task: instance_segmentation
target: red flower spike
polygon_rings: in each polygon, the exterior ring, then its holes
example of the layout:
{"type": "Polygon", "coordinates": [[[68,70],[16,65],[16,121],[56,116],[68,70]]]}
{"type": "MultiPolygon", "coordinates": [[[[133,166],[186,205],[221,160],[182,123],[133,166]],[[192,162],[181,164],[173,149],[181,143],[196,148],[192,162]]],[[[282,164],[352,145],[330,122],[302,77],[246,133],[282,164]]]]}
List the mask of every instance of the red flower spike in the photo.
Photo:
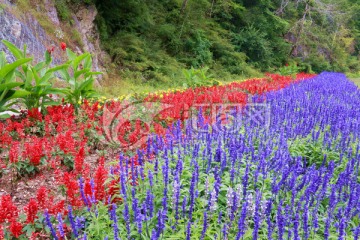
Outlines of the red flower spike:
{"type": "Polygon", "coordinates": [[[14,220],[12,220],[10,226],[10,231],[13,237],[14,236],[15,238],[19,238],[19,236],[23,234],[22,230],[23,226],[18,222],[14,220]]]}
{"type": "Polygon", "coordinates": [[[37,217],[38,207],[38,205],[35,199],[30,199],[30,200],[27,206],[24,207],[24,209],[27,214],[26,224],[27,223],[31,223],[32,225],[37,217]]]}
{"type": "Polygon", "coordinates": [[[66,50],[67,46],[65,42],[61,42],[60,45],[61,48],[64,52],[66,50]]]}

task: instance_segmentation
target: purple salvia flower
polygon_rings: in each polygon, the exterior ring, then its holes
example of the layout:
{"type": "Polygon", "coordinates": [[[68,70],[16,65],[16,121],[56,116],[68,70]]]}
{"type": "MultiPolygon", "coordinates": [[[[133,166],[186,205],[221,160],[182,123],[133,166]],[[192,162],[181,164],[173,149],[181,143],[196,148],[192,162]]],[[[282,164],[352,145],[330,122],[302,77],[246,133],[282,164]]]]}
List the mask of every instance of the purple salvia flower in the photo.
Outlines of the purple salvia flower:
{"type": "Polygon", "coordinates": [[[222,220],[222,211],[219,211],[218,218],[218,224],[220,224],[222,220]]]}
{"type": "Polygon", "coordinates": [[[77,229],[76,224],[74,221],[74,218],[72,212],[72,208],[69,204],[68,209],[68,216],[69,220],[73,233],[76,239],[78,237],[78,233],[77,229]]]}
{"type": "Polygon", "coordinates": [[[58,237],[57,237],[55,229],[54,229],[52,224],[50,218],[48,211],[46,209],[45,214],[45,220],[46,224],[50,230],[50,231],[52,235],[55,240],[58,240],[58,237]]]}
{"type": "Polygon", "coordinates": [[[182,213],[183,217],[185,217],[186,211],[187,199],[185,195],[182,203],[182,213]]]}
{"type": "Polygon", "coordinates": [[[227,215],[230,216],[232,212],[233,202],[233,196],[236,195],[233,190],[229,185],[228,190],[226,195],[227,207],[227,215]]]}
{"type": "Polygon", "coordinates": [[[246,221],[247,205],[247,201],[244,201],[243,206],[242,204],[242,209],[241,214],[238,221],[238,231],[236,236],[236,240],[240,240],[240,238],[244,235],[246,226],[246,221]]]}
{"type": "Polygon", "coordinates": [[[282,200],[279,205],[277,210],[277,214],[276,219],[277,217],[278,233],[278,239],[282,240],[283,239],[284,229],[284,221],[282,207],[282,203],[283,205],[282,200]]]}
{"type": "Polygon", "coordinates": [[[82,177],[80,177],[79,180],[79,185],[81,197],[83,201],[86,206],[89,206],[89,204],[85,195],[84,188],[84,183],[82,177]]]}
{"type": "Polygon", "coordinates": [[[85,218],[83,217],[76,217],[75,220],[76,226],[78,230],[80,230],[84,228],[85,226],[85,218]]]}
{"type": "Polygon", "coordinates": [[[304,205],[303,214],[303,224],[304,234],[304,238],[305,240],[309,238],[308,219],[308,201],[306,200],[304,205]]]}
{"type": "Polygon", "coordinates": [[[136,197],[135,189],[133,186],[132,191],[132,208],[134,213],[135,219],[137,226],[138,232],[141,236],[142,230],[142,217],[140,211],[139,212],[138,199],[136,197]]]}
{"type": "Polygon", "coordinates": [[[129,207],[126,201],[124,204],[124,208],[123,213],[124,219],[126,223],[126,227],[128,238],[130,238],[130,220],[129,207]]]}
{"type": "Polygon", "coordinates": [[[110,214],[110,218],[113,222],[112,227],[113,225],[114,236],[114,240],[120,240],[119,236],[119,232],[118,223],[116,212],[116,204],[112,204],[111,207],[110,214]]]}
{"type": "Polygon", "coordinates": [[[215,210],[216,212],[217,206],[217,202],[216,191],[214,188],[213,191],[212,190],[209,204],[209,209],[212,214],[215,210]]]}
{"type": "Polygon", "coordinates": [[[147,190],[146,203],[149,214],[149,217],[152,218],[153,216],[154,209],[154,205],[153,203],[154,197],[150,190],[147,190]]]}
{"type": "Polygon", "coordinates": [[[151,170],[149,168],[148,173],[148,177],[151,189],[153,186],[153,174],[151,170]]]}
{"type": "Polygon", "coordinates": [[[205,210],[204,214],[203,227],[202,233],[201,236],[201,238],[199,239],[203,240],[205,236],[207,228],[207,213],[205,210]]]}
{"type": "Polygon", "coordinates": [[[258,232],[259,228],[261,225],[260,207],[261,203],[261,194],[258,190],[256,193],[255,210],[254,219],[254,223],[253,238],[255,240],[258,238],[258,232]]]}
{"type": "Polygon", "coordinates": [[[296,212],[294,222],[294,240],[300,240],[299,233],[299,216],[298,212],[296,212]]]}
{"type": "Polygon", "coordinates": [[[195,199],[195,188],[196,180],[196,176],[195,172],[193,172],[191,181],[190,186],[189,197],[190,201],[189,205],[190,203],[189,212],[189,219],[191,222],[192,218],[192,215],[194,207],[195,199]]]}
{"type": "Polygon", "coordinates": [[[165,222],[164,224],[163,219],[164,221],[163,217],[163,213],[162,209],[160,209],[157,214],[157,218],[158,220],[156,228],[157,230],[156,236],[159,237],[160,237],[161,234],[163,230],[165,222]]]}
{"type": "Polygon", "coordinates": [[[222,239],[227,239],[228,227],[227,223],[224,223],[224,225],[222,229],[222,233],[223,237],[222,239]]]}
{"type": "Polygon", "coordinates": [[[346,218],[344,217],[342,217],[340,221],[339,228],[339,238],[337,239],[341,240],[345,240],[344,239],[346,233],[345,231],[346,225],[346,218]]]}
{"type": "Polygon", "coordinates": [[[233,192],[232,203],[232,205],[230,215],[230,221],[232,222],[234,220],[236,212],[238,208],[238,200],[240,199],[241,189],[241,185],[239,185],[236,190],[236,192],[233,192]]]}
{"type": "Polygon", "coordinates": [[[247,193],[247,189],[249,174],[249,164],[247,164],[246,167],[245,173],[242,181],[243,189],[243,196],[245,197],[247,193]]]}
{"type": "Polygon", "coordinates": [[[358,225],[354,230],[354,240],[358,240],[359,239],[360,231],[360,225],[358,225]]]}
{"type": "Polygon", "coordinates": [[[151,235],[151,240],[157,240],[158,239],[157,235],[157,231],[154,229],[153,228],[151,235]]]}
{"type": "Polygon", "coordinates": [[[187,225],[186,232],[186,240],[191,240],[191,221],[189,221],[187,225]]]}
{"type": "Polygon", "coordinates": [[[64,232],[63,225],[63,223],[64,225],[63,220],[60,212],[57,217],[58,223],[58,229],[61,237],[64,238],[65,234],[64,232]]]}

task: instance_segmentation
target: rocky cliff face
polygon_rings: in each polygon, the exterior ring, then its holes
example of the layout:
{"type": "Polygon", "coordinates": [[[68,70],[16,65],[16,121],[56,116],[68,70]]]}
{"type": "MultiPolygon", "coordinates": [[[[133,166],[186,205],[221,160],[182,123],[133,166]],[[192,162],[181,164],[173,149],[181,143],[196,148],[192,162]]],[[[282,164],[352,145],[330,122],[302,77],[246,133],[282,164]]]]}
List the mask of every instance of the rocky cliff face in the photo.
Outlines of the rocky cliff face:
{"type": "MultiPolygon", "coordinates": [[[[22,48],[25,43],[27,46],[27,53],[34,56],[34,61],[37,62],[43,59],[44,53],[49,46],[53,45],[58,46],[62,40],[61,37],[61,22],[58,17],[56,9],[52,0],[43,0],[43,7],[46,11],[46,15],[54,28],[54,34],[52,35],[48,34],[39,23],[38,19],[37,19],[29,13],[19,12],[16,5],[7,0],[0,0],[0,40],[7,40],[22,48]]],[[[85,51],[92,53],[93,57],[93,71],[103,71],[104,59],[106,59],[106,54],[101,50],[99,38],[94,21],[97,14],[97,9],[93,6],[81,6],[77,12],[73,14],[74,26],[81,37],[82,42],[82,46],[76,46],[71,47],[74,52],[81,53],[85,51]]],[[[64,55],[59,47],[57,47],[53,55],[55,64],[64,61],[64,55]]],[[[12,55],[5,51],[10,62],[15,60],[12,55]]],[[[0,51],[5,50],[5,46],[0,42],[0,51]]]]}

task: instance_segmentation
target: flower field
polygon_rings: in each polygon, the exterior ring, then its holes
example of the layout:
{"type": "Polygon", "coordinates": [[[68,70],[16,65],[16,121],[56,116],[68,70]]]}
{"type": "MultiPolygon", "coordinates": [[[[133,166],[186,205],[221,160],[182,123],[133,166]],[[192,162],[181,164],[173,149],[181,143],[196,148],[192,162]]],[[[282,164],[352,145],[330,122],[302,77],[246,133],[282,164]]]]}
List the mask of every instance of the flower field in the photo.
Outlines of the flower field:
{"type": "Polygon", "coordinates": [[[160,94],[150,94],[141,99],[144,105],[158,103],[171,105],[159,113],[150,126],[140,120],[116,122],[118,146],[110,145],[104,135],[108,126],[103,109],[117,111],[130,103],[133,99],[123,101],[85,102],[76,111],[73,105],[48,106],[46,115],[36,110],[30,110],[17,117],[0,122],[0,141],[1,149],[0,172],[0,239],[229,239],[358,239],[360,232],[359,169],[360,151],[360,90],[342,74],[332,73],[323,73],[318,76],[299,74],[296,78],[272,75],[263,78],[217,86],[165,92],[160,94]],[[212,118],[208,110],[214,105],[236,107],[216,115],[212,118]],[[253,119],[258,112],[247,114],[251,106],[263,107],[269,113],[253,119]],[[23,191],[29,193],[21,198],[23,191]],[[125,149],[120,146],[135,146],[125,149]]]}

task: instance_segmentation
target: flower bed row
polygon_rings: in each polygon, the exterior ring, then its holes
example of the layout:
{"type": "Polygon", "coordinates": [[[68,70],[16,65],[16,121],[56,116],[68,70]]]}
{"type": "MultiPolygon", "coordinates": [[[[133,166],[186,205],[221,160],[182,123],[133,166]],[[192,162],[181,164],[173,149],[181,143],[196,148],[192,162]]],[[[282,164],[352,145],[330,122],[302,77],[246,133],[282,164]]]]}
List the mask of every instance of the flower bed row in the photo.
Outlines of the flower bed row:
{"type": "Polygon", "coordinates": [[[62,217],[45,214],[47,225],[55,239],[71,238],[108,239],[290,239],[358,239],[360,232],[359,214],[360,210],[358,173],[360,156],[360,90],[342,74],[324,73],[310,80],[301,82],[295,86],[265,94],[267,102],[272,108],[272,124],[267,128],[260,126],[255,127],[246,122],[232,131],[192,132],[192,128],[188,127],[185,132],[192,134],[191,138],[179,128],[175,128],[163,137],[154,137],[146,150],[138,152],[136,159],[121,156],[117,167],[111,170],[109,179],[118,182],[118,194],[104,202],[96,201],[94,187],[88,196],[81,194],[83,202],[87,207],[72,212],[65,219],[72,232],[65,232],[63,228],[64,221],[62,217]],[[154,158],[150,161],[151,154],[155,154],[154,158]]]}
{"type": "MultiPolygon", "coordinates": [[[[47,108],[47,112],[44,116],[37,110],[30,110],[22,117],[9,119],[0,123],[0,131],[1,135],[0,144],[2,153],[4,157],[0,160],[2,180],[5,185],[14,185],[29,177],[36,177],[47,171],[52,173],[55,180],[53,190],[39,185],[23,209],[19,209],[11,197],[6,194],[0,197],[0,237],[33,238],[50,234],[51,228],[44,228],[44,223],[50,220],[43,217],[44,209],[49,214],[56,215],[59,221],[66,216],[71,218],[72,211],[80,211],[83,206],[90,208],[96,202],[106,203],[110,197],[112,203],[119,203],[123,201],[123,197],[119,196],[118,178],[108,179],[108,175],[113,175],[119,172],[119,168],[108,169],[104,163],[104,158],[100,157],[96,166],[91,166],[84,161],[87,155],[98,147],[102,147],[104,121],[102,117],[103,106],[97,103],[91,104],[85,101],[76,115],[72,105],[52,106],[47,108]],[[63,189],[63,198],[58,198],[59,189],[63,189]],[[67,208],[68,204],[72,206],[71,211],[67,208]]],[[[177,112],[185,103],[189,105],[200,103],[217,103],[217,98],[223,102],[246,103],[246,93],[254,94],[286,87],[294,81],[290,78],[272,75],[265,79],[252,80],[242,83],[233,83],[229,85],[207,88],[190,89],[181,93],[163,94],[164,97],[150,96],[143,101],[172,102],[172,110],[162,113],[161,119],[172,119],[164,125],[154,123],[154,129],[157,134],[165,134],[166,126],[180,119],[186,119],[177,112]],[[245,97],[235,97],[236,93],[242,91],[237,95],[245,97]]],[[[65,224],[64,230],[59,226],[58,233],[60,237],[63,230],[65,234],[76,236],[76,232],[69,233],[71,228],[69,224],[65,224]]],[[[138,141],[136,136],[143,126],[128,126],[134,136],[133,141],[138,141]]],[[[115,101],[107,101],[106,106],[110,109],[116,109],[123,104],[115,101]]],[[[138,165],[143,165],[146,159],[151,159],[151,155],[141,158],[137,156],[137,161],[126,161],[138,165]]],[[[135,185],[139,183],[127,175],[126,182],[135,185]]],[[[311,76],[305,75],[298,75],[298,81],[311,76]]],[[[73,220],[78,222],[79,227],[82,223],[82,217],[73,220]]],[[[9,192],[16,191],[12,188],[8,188],[9,192]]],[[[125,129],[126,126],[122,125],[120,129],[125,129]]],[[[127,137],[126,142],[132,139],[127,137]]]]}

